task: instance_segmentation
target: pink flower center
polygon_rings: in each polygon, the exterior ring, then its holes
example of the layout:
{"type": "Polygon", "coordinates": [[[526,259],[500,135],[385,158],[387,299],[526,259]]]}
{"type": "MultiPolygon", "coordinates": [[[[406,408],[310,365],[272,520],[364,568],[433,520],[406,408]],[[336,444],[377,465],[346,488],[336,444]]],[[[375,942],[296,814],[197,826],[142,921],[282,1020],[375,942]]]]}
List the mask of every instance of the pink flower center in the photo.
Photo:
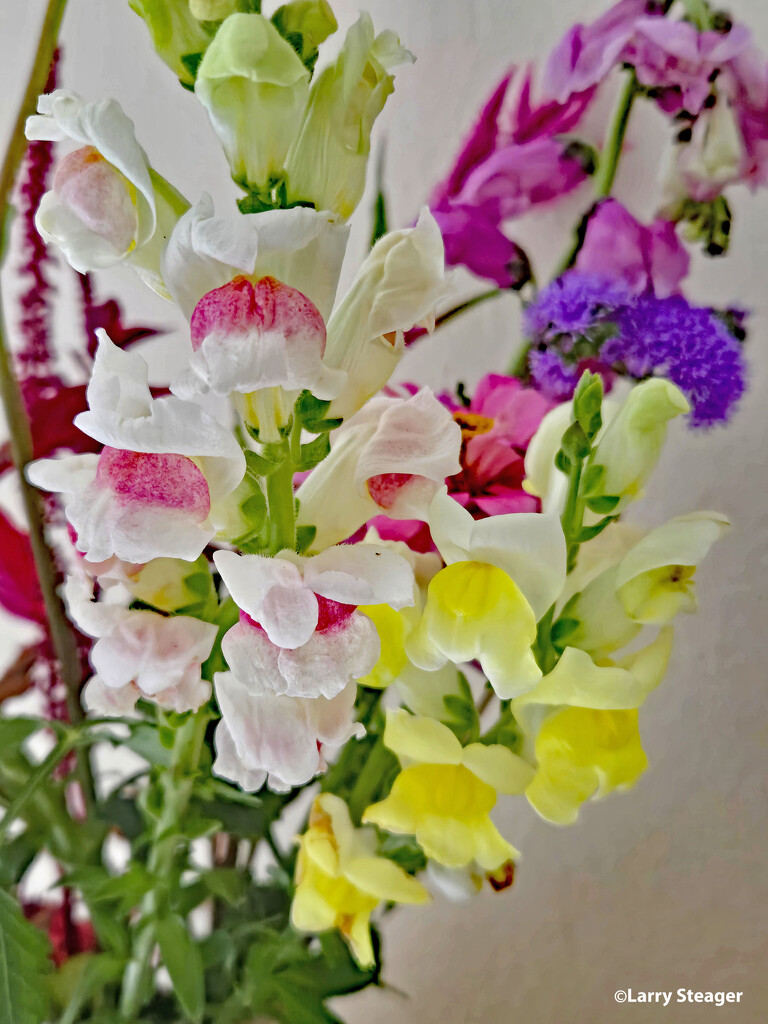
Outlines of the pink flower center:
{"type": "Polygon", "coordinates": [[[210,511],[210,496],[206,478],[190,458],[175,454],[145,454],[105,447],[99,459],[96,476],[97,483],[108,488],[121,499],[146,505],[182,510],[197,522],[205,521],[210,511]]]}
{"type": "Polygon", "coordinates": [[[376,504],[385,509],[393,507],[398,497],[400,490],[413,479],[413,474],[403,473],[387,473],[370,477],[367,482],[369,493],[376,504]]]}
{"type": "Polygon", "coordinates": [[[244,276],[238,276],[229,283],[209,292],[201,298],[193,312],[190,325],[193,350],[199,349],[206,337],[212,334],[224,335],[251,331],[260,332],[279,332],[288,341],[297,336],[315,336],[320,355],[324,354],[326,337],[324,321],[314,304],[299,291],[271,277],[261,278],[254,284],[244,276]]]}
{"type": "Polygon", "coordinates": [[[356,610],[356,606],[337,602],[327,598],[317,595],[318,607],[318,617],[317,632],[323,632],[333,630],[344,624],[356,610]]]}
{"type": "Polygon", "coordinates": [[[134,247],[138,230],[138,217],[135,201],[135,187],[93,147],[87,146],[65,156],[58,165],[54,177],[53,188],[61,203],[73,213],[94,233],[105,239],[120,253],[127,253],[134,247]]]}

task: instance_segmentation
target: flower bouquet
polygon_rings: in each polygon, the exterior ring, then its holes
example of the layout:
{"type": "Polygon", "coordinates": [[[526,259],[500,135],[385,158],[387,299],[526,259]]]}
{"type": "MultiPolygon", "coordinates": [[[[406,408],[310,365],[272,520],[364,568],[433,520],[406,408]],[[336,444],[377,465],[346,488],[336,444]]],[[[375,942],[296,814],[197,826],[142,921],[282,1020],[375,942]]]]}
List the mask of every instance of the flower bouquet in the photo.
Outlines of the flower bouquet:
{"type": "Polygon", "coordinates": [[[732,216],[724,191],[738,182],[758,187],[768,175],[768,66],[745,30],[702,1],[623,0],[591,24],[574,26],[541,66],[512,67],[488,98],[449,172],[412,225],[390,230],[383,172],[376,187],[371,247],[339,288],[351,219],[364,197],[373,126],[411,53],[363,13],[341,41],[327,0],[291,0],[268,15],[257,0],[129,0],[161,60],[204,107],[235,184],[231,206],[217,209],[208,194],[186,197],[152,164],[120,103],[72,93],[56,43],[65,0],[50,0],[28,88],[3,168],[0,204],[7,213],[16,181],[17,222],[5,247],[20,284],[15,332],[0,331],[0,368],[9,435],[0,470],[17,469],[26,528],[1,515],[0,604],[35,633],[0,681],[0,1015],[6,1024],[319,1023],[340,1020],[326,1000],[388,980],[379,926],[388,913],[429,914],[429,901],[510,889],[520,854],[491,817],[498,800],[511,798],[555,825],[573,824],[587,803],[632,786],[646,768],[638,711],[665,677],[677,614],[696,610],[694,574],[730,524],[720,512],[696,510],[654,525],[635,512],[676,417],[693,430],[723,426],[746,387],[746,312],[694,306],[683,294],[694,245],[714,259],[727,255],[732,216]],[[440,345],[442,325],[458,319],[471,338],[473,307],[512,291],[519,296],[524,343],[498,372],[439,393],[408,380],[408,348],[440,345]],[[655,220],[643,224],[611,195],[631,111],[640,102],[659,107],[670,144],[655,220]],[[168,303],[184,333],[174,369],[164,379],[149,371],[153,327],[128,327],[117,299],[95,300],[105,270],[124,264],[168,303]],[[563,224],[563,258],[551,280],[540,280],[514,229],[523,214],[572,194],[585,199],[576,225],[563,224]],[[83,322],[68,320],[69,350],[53,345],[52,252],[72,267],[83,322]],[[486,283],[458,301],[455,266],[486,283]]]}

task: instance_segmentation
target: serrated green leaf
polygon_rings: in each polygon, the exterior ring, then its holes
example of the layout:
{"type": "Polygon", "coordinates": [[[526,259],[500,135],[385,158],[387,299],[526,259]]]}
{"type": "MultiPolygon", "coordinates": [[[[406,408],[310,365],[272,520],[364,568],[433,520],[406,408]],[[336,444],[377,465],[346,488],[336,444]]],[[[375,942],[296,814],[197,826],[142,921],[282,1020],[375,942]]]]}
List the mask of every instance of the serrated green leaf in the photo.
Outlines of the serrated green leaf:
{"type": "Polygon", "coordinates": [[[186,1015],[196,1024],[201,1023],[205,1007],[204,967],[200,947],[193,940],[183,922],[178,916],[174,915],[158,920],[155,925],[155,934],[160,950],[163,963],[169,973],[177,999],[186,1015]]]}
{"type": "Polygon", "coordinates": [[[25,919],[17,902],[7,892],[0,890],[0,1020],[5,1024],[42,1024],[47,1016],[49,1005],[48,988],[40,981],[52,969],[48,957],[48,943],[42,933],[25,919]]]}

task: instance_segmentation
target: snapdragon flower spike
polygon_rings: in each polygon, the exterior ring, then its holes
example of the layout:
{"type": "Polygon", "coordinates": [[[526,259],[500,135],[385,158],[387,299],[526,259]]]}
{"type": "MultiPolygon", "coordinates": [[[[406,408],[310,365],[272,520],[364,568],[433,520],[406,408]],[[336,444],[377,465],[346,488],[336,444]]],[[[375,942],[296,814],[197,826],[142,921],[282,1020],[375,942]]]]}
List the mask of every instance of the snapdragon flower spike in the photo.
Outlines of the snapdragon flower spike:
{"type": "Polygon", "coordinates": [[[317,527],[314,545],[320,549],[350,537],[367,521],[381,513],[393,519],[426,520],[429,504],[448,476],[460,470],[461,430],[449,411],[426,387],[407,399],[379,396],[373,399],[333,434],[331,454],[312,471],[297,492],[300,523],[317,527]]]}
{"type": "Polygon", "coordinates": [[[93,583],[86,578],[73,576],[68,579],[64,592],[70,617],[85,634],[95,639],[90,658],[95,674],[84,688],[83,699],[87,709],[98,714],[122,715],[130,712],[139,698],[148,699],[167,709],[182,712],[199,709],[210,697],[211,687],[201,676],[201,666],[211,652],[216,636],[216,626],[189,616],[167,616],[148,610],[131,610],[123,603],[112,603],[112,594],[105,600],[93,601],[93,583]]]}
{"type": "Polygon", "coordinates": [[[213,766],[214,773],[235,783],[248,792],[257,791],[266,783],[271,790],[281,793],[306,784],[326,768],[323,746],[340,747],[350,739],[364,735],[364,727],[353,720],[357,686],[352,681],[331,699],[323,697],[291,697],[266,688],[256,691],[232,672],[221,672],[214,675],[215,694],[222,716],[216,728],[214,740],[217,756],[213,766]]]}
{"type": "Polygon", "coordinates": [[[450,661],[456,664],[478,660],[496,693],[504,700],[528,691],[541,679],[541,672],[531,648],[536,638],[536,623],[559,596],[565,580],[565,542],[558,518],[530,512],[495,516],[477,521],[444,491],[436,496],[430,509],[429,522],[434,540],[447,565],[429,583],[424,611],[417,628],[406,638],[406,653],[416,666],[431,671],[440,668],[450,661]]]}
{"type": "MultiPolygon", "coordinates": [[[[284,394],[270,403],[284,407],[289,416],[300,390],[306,389],[319,399],[331,399],[343,386],[347,374],[326,367],[323,362],[326,338],[325,324],[315,305],[297,290],[268,276],[253,282],[241,275],[229,283],[206,294],[195,307],[190,323],[192,350],[189,373],[171,388],[184,398],[208,391],[223,395],[237,393],[246,396],[246,419],[260,425],[258,392],[279,387],[284,394]]],[[[264,440],[278,440],[270,435],[264,440]]]]}
{"type": "Polygon", "coordinates": [[[74,269],[81,273],[106,268],[128,259],[150,287],[164,294],[159,268],[161,250],[173,225],[189,204],[169,184],[152,170],[136,138],[133,124],[114,99],[89,104],[74,93],[59,89],[38,98],[38,113],[27,120],[26,133],[29,140],[72,141],[80,147],[63,158],[57,166],[52,189],[43,196],[36,217],[36,227],[45,241],[57,243],[74,269]]]}
{"type": "Polygon", "coordinates": [[[106,446],[100,455],[85,454],[35,462],[28,469],[28,479],[37,486],[65,494],[65,513],[77,535],[77,548],[95,563],[115,556],[129,562],[144,562],[163,556],[194,560],[216,532],[215,502],[232,492],[241,480],[245,469],[244,456],[233,435],[196,405],[168,395],[154,400],[147,385],[147,365],[140,356],[117,349],[102,332],[88,393],[90,409],[76,417],[77,427],[106,446]]]}
{"type": "Polygon", "coordinates": [[[358,605],[388,604],[397,609],[413,604],[413,572],[407,560],[386,548],[365,544],[332,547],[313,557],[302,557],[286,551],[273,558],[216,551],[214,561],[228,590],[241,611],[240,621],[228,631],[222,642],[223,655],[239,680],[253,693],[267,692],[301,698],[333,698],[352,682],[370,672],[380,656],[379,636],[372,621],[356,610],[358,605]]]}

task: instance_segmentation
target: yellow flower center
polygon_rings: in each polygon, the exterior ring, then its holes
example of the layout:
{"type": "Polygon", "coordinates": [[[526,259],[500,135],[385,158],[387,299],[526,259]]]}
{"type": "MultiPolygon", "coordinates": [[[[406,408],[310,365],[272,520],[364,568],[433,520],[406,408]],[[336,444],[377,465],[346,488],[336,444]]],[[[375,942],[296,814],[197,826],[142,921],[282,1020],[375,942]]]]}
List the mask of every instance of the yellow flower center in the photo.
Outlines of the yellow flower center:
{"type": "Polygon", "coordinates": [[[463,441],[467,441],[474,437],[487,433],[494,427],[494,420],[475,413],[470,412],[465,409],[461,409],[454,412],[453,417],[460,427],[463,441]]]}

